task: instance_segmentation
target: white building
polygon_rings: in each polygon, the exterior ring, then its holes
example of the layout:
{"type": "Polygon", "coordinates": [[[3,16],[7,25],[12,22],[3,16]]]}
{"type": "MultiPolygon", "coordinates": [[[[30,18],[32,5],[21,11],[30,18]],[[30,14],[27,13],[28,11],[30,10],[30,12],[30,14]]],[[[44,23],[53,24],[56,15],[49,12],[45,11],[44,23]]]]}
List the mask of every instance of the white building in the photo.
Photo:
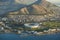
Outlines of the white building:
{"type": "Polygon", "coordinates": [[[1,19],[3,20],[1,21],[6,21],[8,19],[5,17],[1,19]]]}
{"type": "Polygon", "coordinates": [[[4,30],[4,27],[0,27],[0,30],[4,30]]]}
{"type": "Polygon", "coordinates": [[[39,26],[39,24],[37,23],[28,23],[24,24],[25,27],[34,28],[38,28],[39,26]]]}

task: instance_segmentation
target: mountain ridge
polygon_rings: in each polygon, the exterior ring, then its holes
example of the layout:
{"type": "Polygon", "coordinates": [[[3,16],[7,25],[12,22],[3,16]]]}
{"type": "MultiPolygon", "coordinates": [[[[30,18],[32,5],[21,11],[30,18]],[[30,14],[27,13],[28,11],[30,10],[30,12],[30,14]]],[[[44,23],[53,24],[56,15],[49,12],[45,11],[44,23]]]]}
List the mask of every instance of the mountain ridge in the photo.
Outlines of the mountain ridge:
{"type": "MultiPolygon", "coordinates": [[[[51,13],[50,9],[48,7],[45,7],[48,6],[47,4],[46,6],[42,6],[45,5],[45,2],[47,2],[47,1],[44,1],[42,0],[42,3],[41,4],[32,4],[33,5],[26,6],[20,9],[18,9],[24,12],[24,11],[27,12],[27,14],[33,14],[33,13],[35,14],[35,13],[37,14],[41,13],[42,11],[46,13],[46,12],[50,12],[51,13]],[[38,12],[36,13],[36,11],[41,11],[39,13],[38,12]],[[32,11],[33,13],[31,13],[32,11]],[[35,11],[35,10],[37,10],[35,11]],[[26,11],[25,11],[26,10],[26,11]],[[34,12],[33,11],[34,11],[34,12]]],[[[25,13],[22,13],[22,14],[25,14],[25,13]]],[[[55,6],[55,5],[54,5],[55,6]]],[[[12,13],[13,14],[13,13],[12,13]]],[[[42,14],[43,14],[43,13],[42,14]]]]}
{"type": "MultiPolygon", "coordinates": [[[[39,15],[50,14],[59,14],[60,10],[60,7],[57,6],[45,0],[38,0],[37,2],[27,6],[25,6],[16,10],[6,12],[6,14],[10,15],[11,14],[18,14],[18,12],[21,16],[21,14],[24,15],[29,15],[27,14],[32,15],[36,15],[34,14],[38,15],[41,14],[39,15]],[[59,11],[56,11],[57,10],[59,11]]],[[[5,14],[4,13],[4,15],[5,15],[5,14]]]]}
{"type": "Polygon", "coordinates": [[[19,8],[19,10],[11,11],[6,13],[6,15],[5,15],[8,18],[8,20],[13,22],[14,21],[15,23],[21,23],[21,22],[24,23],[24,22],[41,22],[41,21],[47,21],[52,19],[52,20],[57,20],[57,19],[60,19],[60,7],[57,6],[51,3],[46,1],[46,0],[42,0],[42,3],[38,3],[38,4],[32,4],[32,5],[24,6],[25,7],[19,8]],[[12,21],[12,20],[14,20],[12,21]],[[10,19],[10,20],[9,19],[10,19]]]}

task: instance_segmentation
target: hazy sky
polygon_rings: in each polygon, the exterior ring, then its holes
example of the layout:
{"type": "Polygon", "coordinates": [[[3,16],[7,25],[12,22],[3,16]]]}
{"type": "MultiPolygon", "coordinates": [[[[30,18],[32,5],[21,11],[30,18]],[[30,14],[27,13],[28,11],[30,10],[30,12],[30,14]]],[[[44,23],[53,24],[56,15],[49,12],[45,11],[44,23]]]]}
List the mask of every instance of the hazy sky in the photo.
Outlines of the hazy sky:
{"type": "Polygon", "coordinates": [[[60,0],[46,0],[59,6],[60,6],[60,0]]]}

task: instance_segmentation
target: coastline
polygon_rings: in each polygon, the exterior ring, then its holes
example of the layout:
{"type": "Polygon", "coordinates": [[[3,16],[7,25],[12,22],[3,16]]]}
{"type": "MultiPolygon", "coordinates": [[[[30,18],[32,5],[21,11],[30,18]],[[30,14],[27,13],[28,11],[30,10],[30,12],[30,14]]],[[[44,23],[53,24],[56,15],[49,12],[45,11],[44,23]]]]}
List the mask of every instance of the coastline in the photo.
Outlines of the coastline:
{"type": "Polygon", "coordinates": [[[0,34],[12,34],[10,33],[21,35],[27,36],[28,35],[38,35],[36,36],[44,35],[49,34],[47,35],[53,34],[60,33],[60,30],[54,31],[45,31],[45,30],[42,32],[31,31],[19,32],[21,33],[17,32],[0,32],[0,34]]]}

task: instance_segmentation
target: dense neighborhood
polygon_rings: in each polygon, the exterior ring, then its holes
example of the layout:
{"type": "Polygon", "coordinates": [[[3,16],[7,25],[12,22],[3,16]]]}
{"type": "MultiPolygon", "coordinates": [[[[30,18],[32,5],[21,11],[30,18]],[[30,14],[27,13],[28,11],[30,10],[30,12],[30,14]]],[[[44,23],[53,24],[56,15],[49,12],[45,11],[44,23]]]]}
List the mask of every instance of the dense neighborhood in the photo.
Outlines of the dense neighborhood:
{"type": "Polygon", "coordinates": [[[49,18],[48,16],[48,18],[45,16],[41,16],[37,15],[39,16],[35,15],[19,15],[21,16],[17,15],[12,15],[14,16],[10,15],[7,17],[0,17],[0,33],[15,33],[20,34],[24,33],[31,34],[40,34],[38,35],[43,34],[55,33],[60,32],[60,23],[59,19],[60,21],[59,16],[55,18],[49,18]],[[16,16],[16,17],[15,18],[15,16],[16,16]]]}

